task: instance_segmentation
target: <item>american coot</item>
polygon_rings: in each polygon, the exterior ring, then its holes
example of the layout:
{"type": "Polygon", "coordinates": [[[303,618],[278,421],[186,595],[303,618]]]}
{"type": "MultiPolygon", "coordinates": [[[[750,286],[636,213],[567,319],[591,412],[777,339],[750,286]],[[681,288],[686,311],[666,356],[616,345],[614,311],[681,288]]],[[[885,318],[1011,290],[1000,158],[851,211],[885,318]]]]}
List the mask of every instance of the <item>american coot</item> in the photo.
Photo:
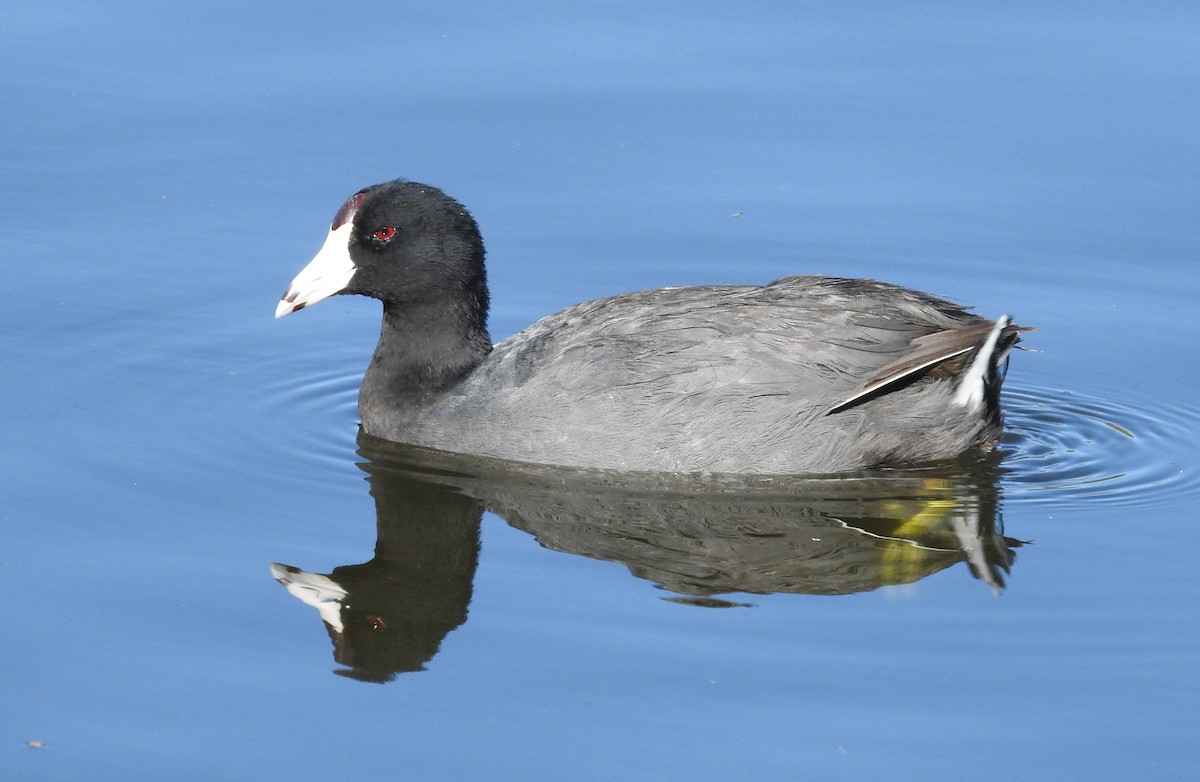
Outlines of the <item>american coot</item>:
{"type": "Polygon", "coordinates": [[[971,448],[991,449],[1000,433],[999,391],[1007,354],[1023,330],[1004,316],[993,322],[930,295],[871,280],[794,275],[763,286],[678,287],[630,293],[571,306],[493,346],[486,325],[488,304],[483,245],[477,225],[464,207],[435,187],[399,180],[364,188],[338,209],[323,247],[294,280],[275,310],[278,318],[339,292],[367,295],[383,301],[383,331],[358,395],[363,429],[376,437],[449,451],[543,464],[645,471],[764,473],[827,473],[951,458],[971,448]]]}

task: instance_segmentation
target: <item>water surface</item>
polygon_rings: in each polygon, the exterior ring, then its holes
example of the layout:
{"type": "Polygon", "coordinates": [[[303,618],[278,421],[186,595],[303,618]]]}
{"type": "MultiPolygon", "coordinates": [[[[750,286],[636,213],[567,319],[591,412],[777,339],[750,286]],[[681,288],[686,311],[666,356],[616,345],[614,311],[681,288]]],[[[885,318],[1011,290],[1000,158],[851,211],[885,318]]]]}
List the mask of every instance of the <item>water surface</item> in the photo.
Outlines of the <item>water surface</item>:
{"type": "Polygon", "coordinates": [[[1198,17],[1185,4],[1012,6],[999,10],[837,5],[609,4],[335,8],[316,3],[182,6],[77,2],[0,10],[5,278],[0,344],[4,365],[2,567],[8,598],[0,766],[16,779],[239,778],[398,775],[421,779],[1015,778],[1188,779],[1197,765],[1197,545],[1189,527],[1196,501],[1197,223],[1198,17]],[[379,326],[377,303],[341,297],[276,323],[276,298],[317,247],[338,204],[361,186],[399,175],[436,183],[471,207],[488,241],[495,339],[569,303],[638,288],[691,283],[760,283],[795,272],[877,277],[950,297],[1040,328],[1013,359],[1006,391],[1009,426],[1000,460],[987,464],[816,485],[633,486],[429,463],[357,443],[355,392],[379,326]],[[298,577],[292,590],[326,611],[297,600],[271,576],[298,577]]]}

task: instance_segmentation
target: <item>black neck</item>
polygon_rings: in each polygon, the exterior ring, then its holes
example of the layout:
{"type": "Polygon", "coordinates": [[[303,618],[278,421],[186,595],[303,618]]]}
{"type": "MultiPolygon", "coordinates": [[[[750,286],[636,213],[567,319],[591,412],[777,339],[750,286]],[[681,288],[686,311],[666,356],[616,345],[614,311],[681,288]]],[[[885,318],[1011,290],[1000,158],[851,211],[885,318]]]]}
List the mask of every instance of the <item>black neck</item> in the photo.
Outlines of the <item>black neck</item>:
{"type": "Polygon", "coordinates": [[[436,305],[406,303],[402,305],[385,303],[381,336],[361,386],[359,398],[361,408],[368,399],[375,403],[383,402],[387,409],[419,408],[459,382],[484,360],[491,349],[491,341],[481,314],[464,306],[457,312],[443,301],[436,305]]]}

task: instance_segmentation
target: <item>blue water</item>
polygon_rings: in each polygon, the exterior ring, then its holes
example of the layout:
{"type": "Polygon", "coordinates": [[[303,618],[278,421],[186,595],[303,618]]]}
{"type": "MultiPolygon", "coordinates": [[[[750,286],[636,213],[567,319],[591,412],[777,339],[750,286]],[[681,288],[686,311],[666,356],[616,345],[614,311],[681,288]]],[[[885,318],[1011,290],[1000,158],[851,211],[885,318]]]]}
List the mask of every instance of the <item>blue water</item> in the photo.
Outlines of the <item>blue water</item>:
{"type": "Polygon", "coordinates": [[[245,779],[381,775],[426,779],[1056,778],[1190,780],[1200,759],[1195,733],[1200,695],[1195,536],[1200,224],[1200,15],[1188,4],[1014,4],[991,10],[924,4],[441,4],[433,7],[48,3],[0,9],[2,359],[0,559],[8,637],[0,652],[0,770],[11,779],[245,779]],[[276,322],[275,301],[319,245],[337,205],[361,186],[400,176],[436,183],[469,206],[486,235],[496,339],[570,303],[628,290],[687,283],[761,283],[794,272],[876,277],[953,298],[1040,328],[1011,362],[1004,458],[981,472],[894,476],[885,488],[836,486],[644,487],[468,471],[429,478],[406,456],[358,450],[354,393],[378,331],[378,304],[346,296],[276,322]],[[359,646],[335,646],[321,616],[272,578],[272,562],[357,590],[359,646]],[[972,570],[970,540],[992,553],[990,566],[972,570]]]}

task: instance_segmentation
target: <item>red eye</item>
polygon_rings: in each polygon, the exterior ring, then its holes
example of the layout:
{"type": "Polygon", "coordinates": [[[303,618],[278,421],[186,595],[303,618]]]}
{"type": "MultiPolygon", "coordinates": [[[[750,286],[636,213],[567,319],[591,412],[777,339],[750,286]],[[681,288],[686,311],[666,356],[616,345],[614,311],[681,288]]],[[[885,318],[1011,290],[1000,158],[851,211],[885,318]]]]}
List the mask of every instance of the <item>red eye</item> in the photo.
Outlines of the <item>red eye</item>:
{"type": "Polygon", "coordinates": [[[396,231],[394,227],[390,226],[384,226],[374,231],[374,238],[379,241],[385,242],[391,239],[394,235],[396,231]]]}

